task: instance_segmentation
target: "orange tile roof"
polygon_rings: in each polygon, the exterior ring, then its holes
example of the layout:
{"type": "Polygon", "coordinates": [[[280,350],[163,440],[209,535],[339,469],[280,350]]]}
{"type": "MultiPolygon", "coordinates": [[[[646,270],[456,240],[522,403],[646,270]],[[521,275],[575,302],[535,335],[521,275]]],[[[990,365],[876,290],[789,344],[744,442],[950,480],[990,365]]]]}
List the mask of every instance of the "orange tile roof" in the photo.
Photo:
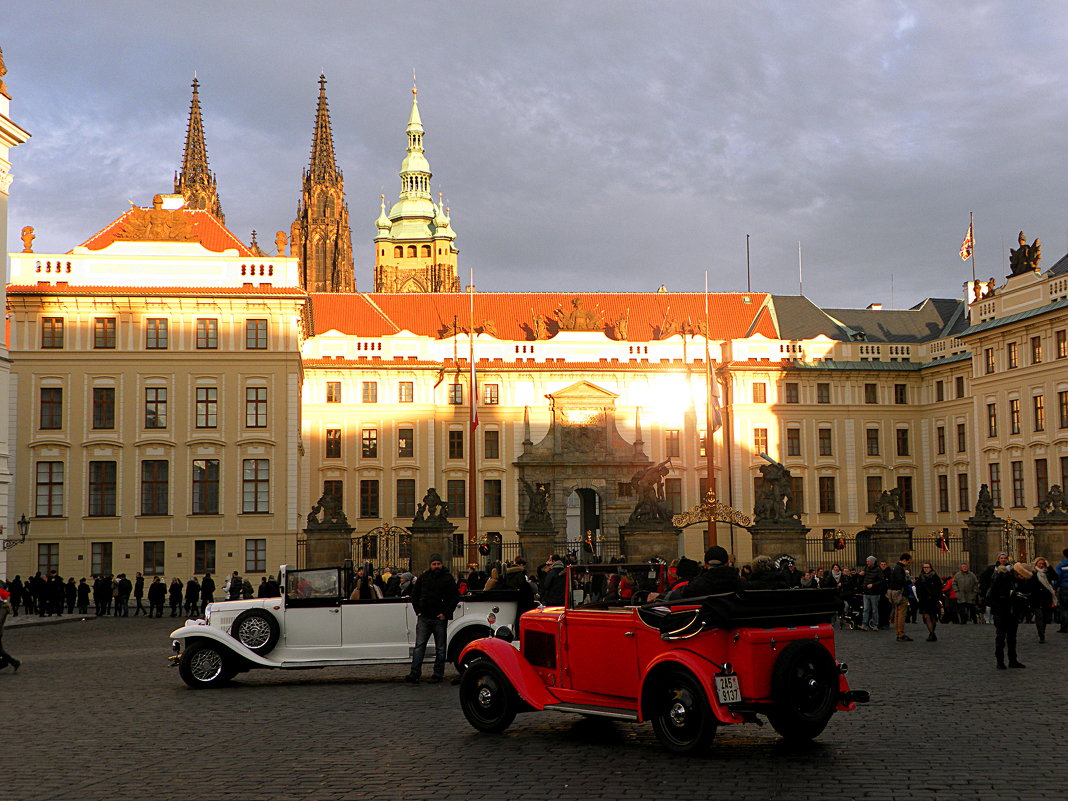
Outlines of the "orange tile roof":
{"type": "Polygon", "coordinates": [[[303,290],[294,287],[260,286],[251,284],[237,287],[151,287],[129,286],[72,286],[60,282],[56,284],[44,282],[36,285],[8,285],[7,295],[111,295],[134,296],[186,296],[209,298],[213,296],[254,295],[290,296],[294,298],[307,297],[303,290]]]}
{"type": "MultiPolygon", "coordinates": [[[[607,324],[627,315],[628,341],[650,342],[666,320],[698,326],[705,320],[705,295],[701,293],[546,293],[475,293],[474,298],[474,325],[477,330],[485,321],[492,321],[499,339],[511,341],[533,341],[532,320],[537,315],[542,319],[542,337],[556,332],[554,310],[570,310],[572,299],[579,298],[583,310],[599,310],[607,324]]],[[[407,330],[419,335],[436,337],[450,331],[455,319],[462,329],[468,324],[470,296],[465,293],[388,294],[384,293],[311,293],[315,334],[333,330],[350,335],[376,337],[407,330]]],[[[720,340],[742,338],[751,332],[774,338],[779,337],[770,314],[760,314],[767,297],[765,293],[716,293],[709,296],[710,338],[720,340]]]]}
{"type": "MultiPolygon", "coordinates": [[[[239,256],[252,258],[256,255],[219,221],[216,217],[206,210],[179,209],[178,213],[189,216],[193,230],[202,246],[211,251],[219,253],[228,249],[236,249],[239,256]]],[[[135,207],[128,210],[84,242],[82,246],[92,250],[101,250],[116,241],[116,235],[121,232],[131,214],[143,210],[135,207]]]]}

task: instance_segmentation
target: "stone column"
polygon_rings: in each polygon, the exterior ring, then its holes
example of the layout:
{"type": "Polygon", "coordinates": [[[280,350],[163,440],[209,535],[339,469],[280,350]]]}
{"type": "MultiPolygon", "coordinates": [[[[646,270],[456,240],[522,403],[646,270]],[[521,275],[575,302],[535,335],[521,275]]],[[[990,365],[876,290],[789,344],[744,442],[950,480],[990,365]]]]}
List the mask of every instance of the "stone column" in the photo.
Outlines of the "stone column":
{"type": "Polygon", "coordinates": [[[436,553],[441,555],[448,567],[452,548],[453,533],[458,527],[444,519],[443,521],[415,521],[409,528],[412,546],[411,572],[417,576],[428,569],[430,555],[436,553]]]}
{"type": "Polygon", "coordinates": [[[858,532],[858,549],[860,545],[859,541],[864,541],[870,552],[862,553],[858,550],[856,557],[859,564],[870,554],[893,565],[898,561],[901,554],[911,551],[913,527],[902,524],[895,525],[891,524],[882,525],[878,524],[858,532]]]}
{"type": "Polygon", "coordinates": [[[1062,551],[1068,547],[1068,516],[1058,515],[1038,515],[1030,521],[1034,529],[1034,554],[1044,556],[1055,566],[1062,558],[1062,551]]]}
{"type": "Polygon", "coordinates": [[[974,517],[964,520],[968,527],[968,533],[965,546],[969,552],[970,568],[978,574],[985,567],[994,563],[996,554],[1004,548],[1004,531],[1005,521],[996,517],[974,517]]]}
{"type": "Polygon", "coordinates": [[[307,534],[305,557],[305,568],[340,567],[347,560],[352,559],[352,551],[351,540],[354,528],[346,526],[308,528],[303,531],[307,534]]]}
{"type": "Polygon", "coordinates": [[[780,522],[760,521],[748,527],[752,540],[753,555],[763,555],[774,557],[783,554],[789,554],[800,569],[807,569],[806,544],[806,536],[811,529],[805,526],[794,517],[780,522]]]}
{"type": "Polygon", "coordinates": [[[537,565],[542,563],[555,549],[558,537],[557,532],[551,528],[527,528],[516,531],[519,541],[522,554],[531,570],[537,565]]]}
{"type": "Polygon", "coordinates": [[[679,539],[682,529],[671,525],[638,524],[624,524],[619,527],[623,550],[628,562],[647,562],[653,555],[669,562],[680,557],[679,539]]]}

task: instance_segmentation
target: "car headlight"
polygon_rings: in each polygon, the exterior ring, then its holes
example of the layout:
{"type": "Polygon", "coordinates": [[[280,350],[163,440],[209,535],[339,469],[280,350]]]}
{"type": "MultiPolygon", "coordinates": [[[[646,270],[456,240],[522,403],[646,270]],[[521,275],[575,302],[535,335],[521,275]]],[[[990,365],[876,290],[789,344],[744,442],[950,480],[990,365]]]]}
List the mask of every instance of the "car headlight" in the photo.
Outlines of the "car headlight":
{"type": "Polygon", "coordinates": [[[501,626],[495,631],[494,636],[507,642],[513,642],[514,636],[511,630],[508,626],[501,626]]]}
{"type": "Polygon", "coordinates": [[[172,642],[172,648],[175,654],[180,653],[181,649],[181,642],[175,638],[172,642]]]}

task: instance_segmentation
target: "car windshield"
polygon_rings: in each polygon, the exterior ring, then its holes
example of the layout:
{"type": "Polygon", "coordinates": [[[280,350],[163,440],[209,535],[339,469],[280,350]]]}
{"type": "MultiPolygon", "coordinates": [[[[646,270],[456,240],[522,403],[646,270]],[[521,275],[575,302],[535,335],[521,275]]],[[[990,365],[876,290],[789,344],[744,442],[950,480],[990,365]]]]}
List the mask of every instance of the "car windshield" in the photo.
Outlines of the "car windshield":
{"type": "Polygon", "coordinates": [[[574,609],[585,608],[621,608],[643,604],[655,599],[664,589],[664,565],[652,563],[640,564],[576,565],[569,568],[569,587],[568,608],[574,609]]]}
{"type": "Polygon", "coordinates": [[[339,591],[339,576],[336,568],[293,571],[286,574],[286,591],[287,599],[329,598],[337,598],[339,591]]]}

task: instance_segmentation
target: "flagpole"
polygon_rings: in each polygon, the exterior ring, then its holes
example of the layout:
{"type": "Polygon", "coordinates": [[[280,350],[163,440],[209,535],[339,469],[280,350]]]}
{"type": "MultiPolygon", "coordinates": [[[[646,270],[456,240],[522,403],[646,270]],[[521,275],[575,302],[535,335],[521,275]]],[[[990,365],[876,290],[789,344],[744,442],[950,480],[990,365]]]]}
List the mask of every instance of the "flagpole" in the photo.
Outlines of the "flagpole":
{"type": "MultiPolygon", "coordinates": [[[[705,441],[706,477],[706,497],[699,500],[703,503],[714,486],[713,423],[712,405],[713,401],[713,383],[714,377],[711,365],[709,344],[710,327],[708,273],[706,269],[705,276],[705,327],[704,336],[706,383],[706,422],[705,441]]],[[[706,530],[706,549],[717,544],[717,534],[715,521],[708,519],[706,530]]]]}
{"type": "Polygon", "coordinates": [[[476,561],[477,545],[478,510],[477,503],[477,457],[476,430],[478,425],[476,408],[477,400],[477,389],[474,352],[474,292],[473,269],[469,273],[469,368],[470,372],[469,381],[470,402],[469,407],[469,424],[470,436],[468,457],[469,463],[468,504],[468,562],[476,561]]]}
{"type": "Polygon", "coordinates": [[[750,253],[750,235],[746,233],[746,254],[747,276],[747,292],[751,292],[751,276],[750,253]]]}

